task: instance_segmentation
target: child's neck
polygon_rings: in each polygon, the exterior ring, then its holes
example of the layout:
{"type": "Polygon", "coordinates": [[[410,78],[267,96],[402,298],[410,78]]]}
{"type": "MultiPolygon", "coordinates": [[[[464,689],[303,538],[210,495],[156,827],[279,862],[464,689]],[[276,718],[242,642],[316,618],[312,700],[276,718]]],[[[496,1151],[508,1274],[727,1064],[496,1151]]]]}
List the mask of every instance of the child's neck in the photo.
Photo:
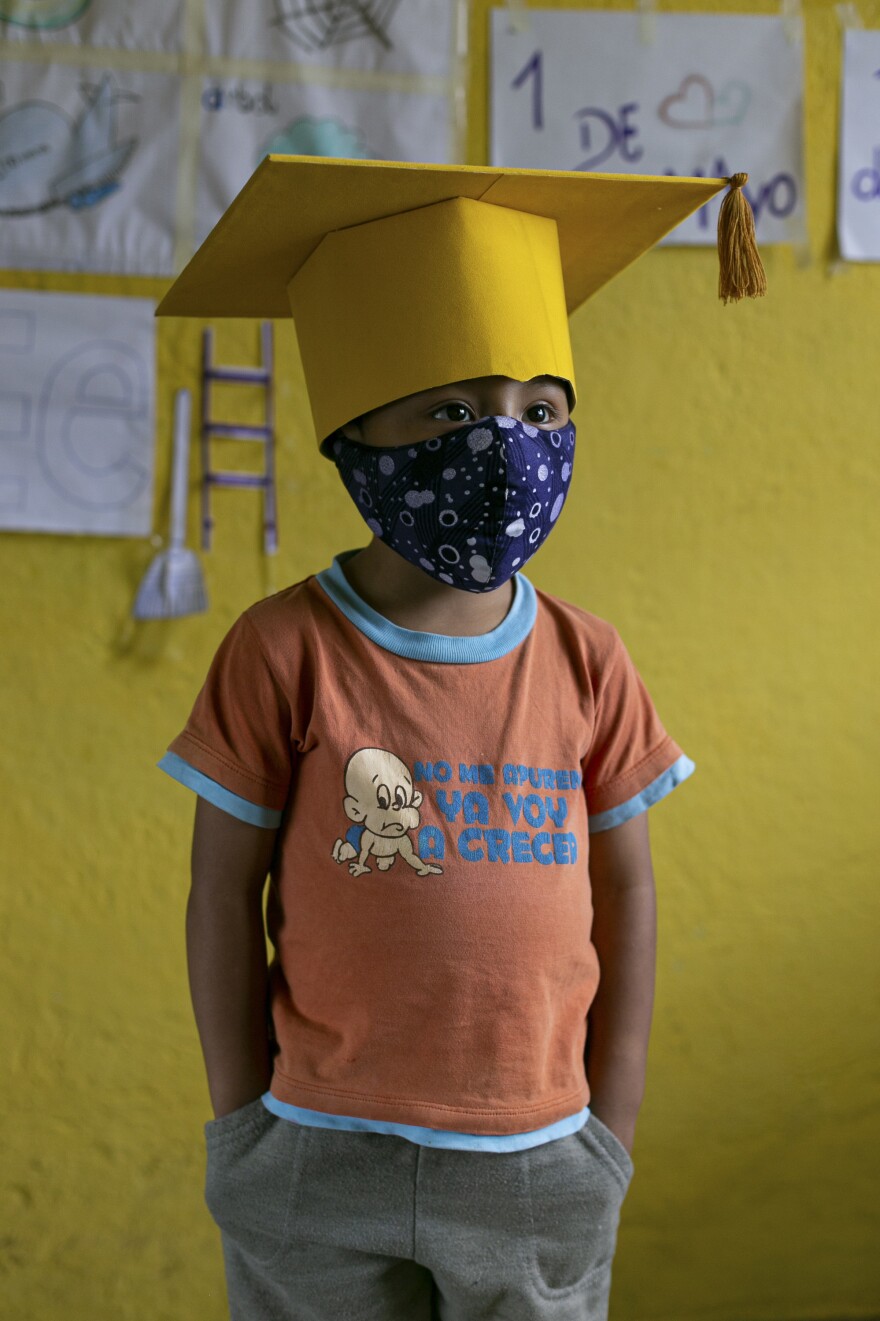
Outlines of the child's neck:
{"type": "Polygon", "coordinates": [[[376,539],[342,565],[346,579],[362,599],[375,610],[393,623],[412,630],[460,636],[477,636],[491,631],[500,625],[510,610],[513,599],[513,582],[509,581],[492,591],[472,593],[439,582],[406,560],[379,540],[376,539]]]}

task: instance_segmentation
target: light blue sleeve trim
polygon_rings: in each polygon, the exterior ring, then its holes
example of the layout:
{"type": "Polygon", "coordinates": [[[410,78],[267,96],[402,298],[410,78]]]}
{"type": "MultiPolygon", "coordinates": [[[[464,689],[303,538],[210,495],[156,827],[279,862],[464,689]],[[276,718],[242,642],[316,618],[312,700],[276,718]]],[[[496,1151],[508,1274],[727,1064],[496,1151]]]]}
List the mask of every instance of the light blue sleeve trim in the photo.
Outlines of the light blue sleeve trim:
{"type": "Polygon", "coordinates": [[[280,824],[283,814],[280,810],[272,809],[253,803],[231,792],[214,780],[200,772],[176,754],[167,752],[157,766],[175,779],[221,809],[247,823],[270,829],[276,829],[280,824]]]}
{"type": "Polygon", "coordinates": [[[408,629],[394,623],[368,605],[353,589],[346,578],[341,566],[356,551],[348,551],[336,556],[331,566],[316,575],[316,581],[339,609],[365,636],[384,649],[407,659],[448,664],[474,664],[498,659],[517,647],[530,633],[537,615],[537,600],[534,586],[521,574],[515,574],[513,602],[507,616],[494,630],[482,635],[447,635],[408,629]]]}
{"type": "Polygon", "coordinates": [[[580,1130],[589,1117],[589,1107],[584,1107],[578,1112],[541,1129],[509,1135],[478,1135],[434,1129],[385,1121],[337,1115],[303,1108],[282,1102],[273,1096],[270,1091],[262,1096],[264,1107],[280,1118],[311,1127],[380,1133],[399,1136],[422,1146],[451,1149],[505,1152],[522,1150],[537,1146],[580,1130]]]}
{"type": "Polygon", "coordinates": [[[695,765],[687,756],[681,755],[677,761],[637,795],[618,806],[601,813],[589,816],[588,823],[590,833],[597,833],[617,826],[648,809],[670,793],[693,773],[695,765]]]}

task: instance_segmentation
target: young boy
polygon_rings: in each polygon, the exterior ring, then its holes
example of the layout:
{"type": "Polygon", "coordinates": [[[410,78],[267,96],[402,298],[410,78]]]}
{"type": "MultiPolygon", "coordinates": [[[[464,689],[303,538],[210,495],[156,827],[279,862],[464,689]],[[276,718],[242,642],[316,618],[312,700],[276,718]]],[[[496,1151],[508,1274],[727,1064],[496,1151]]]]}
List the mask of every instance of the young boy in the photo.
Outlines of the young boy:
{"type": "Polygon", "coordinates": [[[643,1091],[653,991],[655,911],[646,811],[694,769],[665,731],[615,630],[594,616],[534,589],[520,570],[554,527],[569,487],[574,456],[574,380],[566,313],[719,189],[726,181],[628,178],[270,157],[180,278],[159,311],[203,315],[281,315],[290,297],[318,438],[373,534],[367,546],[246,611],[223,640],[189,720],[161,765],[198,793],[186,931],[191,987],[215,1117],[207,1126],[207,1202],[222,1232],[230,1306],[236,1321],[454,1321],[606,1318],[619,1210],[632,1173],[631,1149],[643,1091]],[[273,965],[266,969],[262,899],[266,876],[273,965]]]}

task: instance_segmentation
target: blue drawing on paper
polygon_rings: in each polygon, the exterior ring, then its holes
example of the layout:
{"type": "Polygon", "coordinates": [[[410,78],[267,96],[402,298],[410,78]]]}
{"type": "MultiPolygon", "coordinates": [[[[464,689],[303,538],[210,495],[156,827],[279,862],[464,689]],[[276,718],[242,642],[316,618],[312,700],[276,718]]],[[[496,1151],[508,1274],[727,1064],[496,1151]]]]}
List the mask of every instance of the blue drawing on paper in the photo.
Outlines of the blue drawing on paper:
{"type": "Polygon", "coordinates": [[[269,154],[311,155],[352,159],[371,159],[372,155],[359,132],[337,119],[303,116],[272,135],[264,145],[260,159],[269,154]]]}
{"type": "Polygon", "coordinates": [[[41,101],[25,101],[0,115],[0,215],[13,216],[31,215],[61,205],[79,209],[96,205],[120,186],[120,178],[138,141],[134,137],[120,142],[117,138],[117,105],[121,99],[134,99],[118,90],[111,75],[105,74],[97,87],[83,86],[80,90],[88,103],[76,120],[55,105],[41,101]]]}
{"type": "Polygon", "coordinates": [[[387,50],[393,49],[389,28],[390,20],[400,0],[275,0],[276,15],[272,23],[283,30],[297,46],[306,51],[320,51],[357,39],[371,39],[387,50]]]}
{"type": "Polygon", "coordinates": [[[860,201],[880,200],[880,147],[874,147],[872,154],[873,165],[859,169],[852,177],[850,185],[853,195],[860,201]]]}
{"type": "Polygon", "coordinates": [[[697,74],[691,74],[684,78],[678,88],[663,99],[657,108],[658,118],[668,126],[675,129],[703,129],[737,125],[744,120],[752,100],[752,92],[747,84],[739,80],[729,80],[717,92],[707,77],[697,74]]]}
{"type": "Polygon", "coordinates": [[[612,155],[618,153],[622,159],[630,163],[637,162],[644,154],[643,148],[635,143],[640,131],[634,120],[639,111],[639,103],[631,102],[617,108],[616,113],[610,113],[598,107],[584,107],[575,113],[574,117],[578,125],[581,149],[591,153],[573,168],[587,172],[595,169],[612,155]]]}
{"type": "Polygon", "coordinates": [[[90,6],[93,0],[0,0],[0,23],[36,30],[48,30],[68,26],[79,18],[90,6]]]}

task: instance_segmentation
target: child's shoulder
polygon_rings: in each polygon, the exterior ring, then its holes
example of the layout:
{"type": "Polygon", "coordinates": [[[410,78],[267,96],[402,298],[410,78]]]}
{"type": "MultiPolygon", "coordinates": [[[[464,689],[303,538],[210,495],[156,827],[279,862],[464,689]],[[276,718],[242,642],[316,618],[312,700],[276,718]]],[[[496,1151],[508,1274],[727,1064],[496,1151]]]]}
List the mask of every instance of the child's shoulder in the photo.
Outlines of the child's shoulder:
{"type": "Polygon", "coordinates": [[[601,617],[571,602],[536,588],[536,596],[539,615],[543,620],[551,638],[555,638],[558,643],[576,644],[591,660],[600,664],[612,660],[623,648],[622,640],[615,625],[601,617]]]}
{"type": "Polygon", "coordinates": [[[244,611],[244,615],[253,623],[259,623],[289,616],[311,608],[312,589],[315,584],[316,575],[312,573],[255,602],[244,611]]]}
{"type": "Polygon", "coordinates": [[[317,585],[315,574],[311,574],[254,603],[241,612],[232,630],[248,636],[268,653],[288,651],[299,636],[307,636],[314,628],[322,594],[317,585]]]}

